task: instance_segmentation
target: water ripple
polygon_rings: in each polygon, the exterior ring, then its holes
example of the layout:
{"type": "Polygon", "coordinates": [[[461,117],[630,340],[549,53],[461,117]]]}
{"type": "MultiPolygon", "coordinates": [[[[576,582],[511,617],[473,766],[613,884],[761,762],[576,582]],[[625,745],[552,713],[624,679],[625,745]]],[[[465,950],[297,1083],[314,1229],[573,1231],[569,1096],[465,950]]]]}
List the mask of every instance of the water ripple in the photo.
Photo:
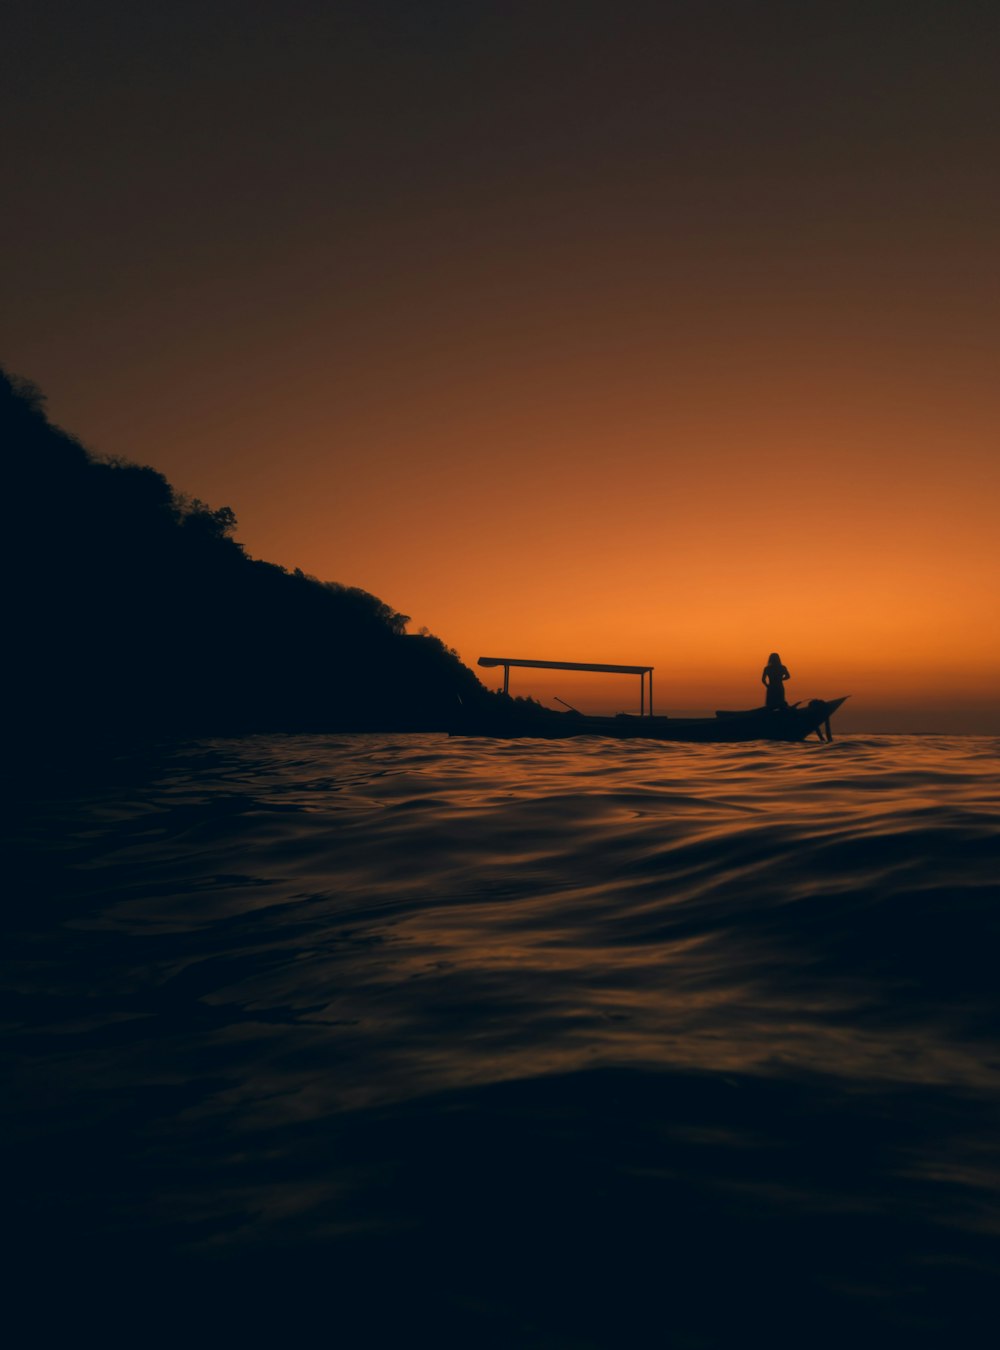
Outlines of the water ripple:
{"type": "MultiPolygon", "coordinates": [[[[781,1234],[858,1215],[910,1214],[897,1269],[866,1245],[884,1288],[901,1291],[929,1261],[985,1270],[981,1240],[1000,1231],[996,1132],[1000,1085],[995,960],[1000,934],[1000,803],[998,743],[984,739],[880,737],[803,746],[671,746],[644,742],[498,743],[429,737],[276,737],[202,743],[127,761],[88,794],[23,804],[25,867],[13,906],[5,1033],[20,1105],[4,1107],[14,1137],[54,1168],[38,1212],[91,1214],[95,1233],[159,1232],[171,1250],[279,1247],[415,1227],[438,1232],[414,1199],[388,1204],[374,1179],[399,1165],[431,1109],[443,1138],[455,1113],[472,1122],[505,1111],[519,1149],[532,1131],[605,1179],[608,1218],[642,1209],[636,1180],[679,1205],[694,1233],[700,1204],[731,1237],[756,1207],[781,1234]],[[117,1140],[99,1204],[78,1150],[117,1140]],[[834,1151],[822,1166],[795,1151],[808,1140],[834,1151]],[[853,1140],[854,1168],[833,1166],[842,1140],[853,1140]],[[627,1126],[604,1092],[633,1102],[627,1126]],[[938,1132],[910,1120],[915,1101],[938,1132]],[[595,1163],[601,1129],[614,1143],[595,1163]],[[319,1141],[339,1139],[341,1163],[319,1141]]],[[[822,1293],[809,1272],[798,1271],[838,1326],[837,1300],[875,1298],[852,1257],[839,1255],[822,1293]]],[[[447,1205],[458,1215],[461,1189],[435,1139],[425,1144],[443,1172],[447,1205]]],[[[877,1315],[902,1327],[899,1301],[877,1315]]],[[[532,1162],[530,1183],[542,1193],[549,1182],[532,1162]]],[[[481,1142],[495,1150],[503,1138],[490,1125],[481,1142]]]]}

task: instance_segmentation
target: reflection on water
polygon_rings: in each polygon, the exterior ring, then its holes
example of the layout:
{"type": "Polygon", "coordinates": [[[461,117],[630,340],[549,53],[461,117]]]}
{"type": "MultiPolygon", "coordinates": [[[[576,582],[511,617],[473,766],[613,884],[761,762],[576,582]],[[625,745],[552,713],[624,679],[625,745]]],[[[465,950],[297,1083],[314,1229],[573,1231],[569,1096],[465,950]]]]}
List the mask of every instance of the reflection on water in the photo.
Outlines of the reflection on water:
{"type": "Polygon", "coordinates": [[[389,1342],[419,1309],[441,1341],[479,1345],[598,1346],[636,1342],[655,1321],[669,1345],[729,1345],[752,1315],[782,1344],[828,1344],[861,1328],[933,1342],[975,1308],[997,1269],[1000,1069],[996,985],[1000,824],[997,743],[983,739],[890,737],[789,746],[481,742],[429,736],[260,738],[198,744],[120,765],[102,785],[24,808],[29,865],[14,901],[8,1037],[17,1089],[4,1112],[26,1168],[19,1183],[25,1250],[51,1252],[55,1233],[79,1270],[82,1252],[100,1253],[101,1268],[181,1262],[204,1294],[256,1272],[272,1292],[296,1281],[300,1304],[317,1295],[310,1271],[338,1301],[338,1325],[389,1342]]]}

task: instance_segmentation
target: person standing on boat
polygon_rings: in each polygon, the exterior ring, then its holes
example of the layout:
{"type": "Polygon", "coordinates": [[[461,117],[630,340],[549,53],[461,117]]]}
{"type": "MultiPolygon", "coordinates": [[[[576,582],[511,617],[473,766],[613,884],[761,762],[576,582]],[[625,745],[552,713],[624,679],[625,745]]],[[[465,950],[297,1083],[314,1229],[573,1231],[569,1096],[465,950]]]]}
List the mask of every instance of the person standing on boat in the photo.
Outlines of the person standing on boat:
{"type": "Polygon", "coordinates": [[[771,653],[762,673],[762,682],[766,688],[766,708],[771,709],[779,709],[787,706],[783,683],[789,679],[789,673],[777,653],[771,653]]]}

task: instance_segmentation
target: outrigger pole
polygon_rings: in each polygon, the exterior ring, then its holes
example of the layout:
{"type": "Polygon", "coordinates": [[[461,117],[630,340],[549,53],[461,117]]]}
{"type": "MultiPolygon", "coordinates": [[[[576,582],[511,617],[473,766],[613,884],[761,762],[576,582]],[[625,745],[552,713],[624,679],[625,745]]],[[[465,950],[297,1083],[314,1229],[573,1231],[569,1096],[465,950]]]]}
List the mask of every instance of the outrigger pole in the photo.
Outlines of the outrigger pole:
{"type": "Polygon", "coordinates": [[[511,666],[520,667],[640,675],[640,716],[646,715],[646,676],[649,682],[648,715],[653,716],[653,666],[567,662],[494,657],[483,656],[479,658],[477,664],[482,667],[504,667],[503,694],[509,694],[509,674],[511,666]]]}

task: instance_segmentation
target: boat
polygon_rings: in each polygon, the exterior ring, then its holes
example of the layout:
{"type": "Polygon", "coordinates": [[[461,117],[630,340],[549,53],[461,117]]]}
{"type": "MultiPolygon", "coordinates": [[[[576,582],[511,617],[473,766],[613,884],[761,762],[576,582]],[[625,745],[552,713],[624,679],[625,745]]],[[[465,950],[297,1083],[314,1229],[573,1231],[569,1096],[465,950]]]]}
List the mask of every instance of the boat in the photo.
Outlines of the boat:
{"type": "Polygon", "coordinates": [[[803,741],[814,732],[820,740],[831,741],[830,718],[849,696],[828,700],[815,699],[774,708],[760,707],[742,711],[717,711],[713,717],[677,718],[653,714],[652,666],[570,662],[503,657],[479,657],[479,666],[504,668],[503,688],[490,709],[464,712],[449,731],[451,735],[502,738],[529,737],[551,739],[585,736],[701,743],[745,742],[759,740],[789,742],[803,741]],[[639,715],[622,713],[612,716],[591,716],[567,705],[562,712],[533,701],[509,697],[510,667],[523,667],[638,675],[640,680],[639,715]]]}
{"type": "Polygon", "coordinates": [[[718,743],[756,741],[799,742],[814,733],[822,740],[831,740],[830,719],[847,697],[793,704],[773,709],[763,707],[742,711],[719,711],[712,717],[688,718],[620,713],[614,716],[589,716],[575,710],[559,711],[541,705],[498,695],[498,707],[485,716],[480,713],[450,728],[451,736],[558,739],[585,736],[700,743],[718,743]]]}

